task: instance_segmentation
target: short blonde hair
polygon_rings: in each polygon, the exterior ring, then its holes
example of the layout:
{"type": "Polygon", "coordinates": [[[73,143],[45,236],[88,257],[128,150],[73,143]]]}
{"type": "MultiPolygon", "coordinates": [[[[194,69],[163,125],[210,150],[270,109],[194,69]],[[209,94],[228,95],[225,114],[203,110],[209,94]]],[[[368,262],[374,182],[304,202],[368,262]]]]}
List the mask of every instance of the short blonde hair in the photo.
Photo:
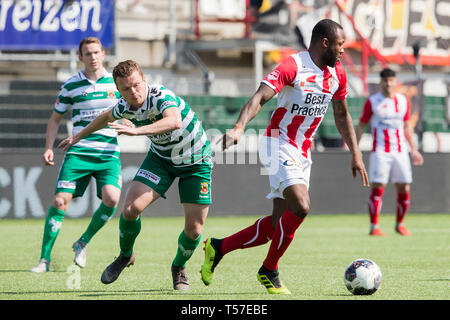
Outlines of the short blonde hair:
{"type": "Polygon", "coordinates": [[[127,60],[119,63],[114,67],[113,72],[113,78],[115,82],[118,77],[124,78],[130,76],[133,72],[138,71],[138,72],[141,76],[143,79],[143,73],[141,68],[135,61],[131,60],[127,60]]]}

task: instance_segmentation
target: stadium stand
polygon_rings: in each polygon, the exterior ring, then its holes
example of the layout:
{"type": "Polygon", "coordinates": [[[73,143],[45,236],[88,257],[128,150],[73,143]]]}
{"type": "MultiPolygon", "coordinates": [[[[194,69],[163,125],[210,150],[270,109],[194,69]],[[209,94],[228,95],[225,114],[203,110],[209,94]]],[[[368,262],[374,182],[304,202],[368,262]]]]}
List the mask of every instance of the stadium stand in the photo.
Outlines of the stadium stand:
{"type": "MultiPolygon", "coordinates": [[[[0,150],[17,148],[21,150],[34,149],[42,149],[45,144],[46,126],[61,83],[54,81],[37,81],[13,80],[8,83],[7,94],[0,95],[0,150]]],[[[57,139],[65,138],[68,131],[65,125],[60,125],[57,139]]],[[[70,120],[70,114],[66,114],[63,124],[70,120]]]]}
{"type": "MultiPolygon", "coordinates": [[[[245,38],[247,30],[245,8],[241,13],[231,10],[246,2],[245,0],[202,1],[192,0],[163,1],[157,0],[141,0],[138,7],[132,7],[133,0],[124,0],[124,5],[117,10],[117,45],[112,60],[108,60],[108,69],[112,67],[117,60],[134,59],[145,68],[145,74],[149,73],[173,90],[184,97],[202,120],[206,129],[216,128],[223,132],[231,127],[239,115],[240,110],[254,89],[253,64],[254,57],[250,51],[254,49],[245,38]],[[176,25],[177,53],[183,52],[185,43],[189,43],[191,50],[197,49],[198,55],[215,76],[210,84],[210,93],[201,95],[203,83],[197,66],[185,66],[181,61],[181,56],[177,56],[177,66],[166,65],[168,52],[167,44],[171,22],[171,2],[176,13],[176,25]],[[209,49],[222,42],[221,48],[209,49]]],[[[17,63],[0,59],[0,151],[9,150],[42,150],[45,142],[45,128],[63,78],[58,75],[64,68],[68,76],[67,62],[62,59],[55,61],[21,61],[17,63]]],[[[425,96],[423,111],[423,131],[428,132],[441,132],[450,133],[446,97],[425,96]]],[[[264,130],[276,105],[276,99],[271,99],[246,129],[264,130]]],[[[330,106],[319,129],[318,136],[328,139],[339,139],[340,135],[335,127],[333,113],[330,106]]],[[[365,98],[360,93],[349,95],[348,105],[356,127],[365,98]]],[[[65,137],[70,131],[70,121],[60,126],[57,141],[65,137]]],[[[264,61],[265,72],[271,68],[268,62],[264,61]]],[[[429,68],[437,73],[442,74],[441,68],[429,68]]],[[[377,75],[378,69],[370,70],[372,75],[377,75]]],[[[66,114],[64,121],[70,120],[70,114],[66,114]]],[[[402,72],[412,74],[410,68],[402,72]]]]}
{"type": "MultiPolygon", "coordinates": [[[[14,80],[8,82],[8,87],[3,89],[0,95],[0,150],[41,150],[45,144],[45,136],[46,126],[61,83],[57,81],[36,81],[14,80]]],[[[238,117],[242,107],[250,97],[246,96],[231,97],[227,96],[199,95],[186,96],[182,96],[197,114],[206,129],[217,129],[223,132],[232,127],[238,117]]],[[[449,125],[446,118],[446,110],[445,97],[424,96],[423,126],[424,132],[450,132],[449,125]]],[[[276,106],[276,99],[272,99],[264,106],[256,117],[252,120],[247,129],[262,130],[266,129],[271,115],[276,106]]],[[[333,113],[330,107],[323,120],[318,132],[318,137],[332,140],[341,138],[335,126],[333,113]]],[[[365,101],[365,97],[349,97],[348,102],[349,110],[356,127],[360,115],[361,109],[365,101]]],[[[59,130],[57,141],[66,137],[70,131],[70,113],[67,113],[59,130]]]]}
{"type": "Polygon", "coordinates": [[[445,97],[440,97],[426,96],[424,97],[423,118],[423,130],[430,132],[450,132],[450,129],[448,121],[446,118],[446,110],[445,97]]]}

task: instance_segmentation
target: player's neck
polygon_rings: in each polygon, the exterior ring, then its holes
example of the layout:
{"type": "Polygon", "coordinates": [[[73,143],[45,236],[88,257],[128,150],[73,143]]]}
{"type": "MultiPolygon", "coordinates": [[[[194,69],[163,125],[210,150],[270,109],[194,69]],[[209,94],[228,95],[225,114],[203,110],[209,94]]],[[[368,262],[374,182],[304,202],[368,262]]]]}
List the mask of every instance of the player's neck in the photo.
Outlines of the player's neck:
{"type": "Polygon", "coordinates": [[[101,67],[101,68],[93,70],[91,70],[87,68],[83,72],[87,79],[94,81],[96,81],[102,77],[103,75],[103,67],[101,67]]]}
{"type": "Polygon", "coordinates": [[[395,92],[390,92],[392,93],[388,92],[382,91],[381,92],[383,95],[384,96],[387,98],[393,99],[395,96],[395,92]]]}
{"type": "Polygon", "coordinates": [[[322,70],[323,69],[327,66],[322,62],[322,61],[320,53],[312,46],[308,50],[309,54],[311,59],[318,68],[322,70]]]}
{"type": "Polygon", "coordinates": [[[130,104],[130,110],[135,111],[137,111],[142,105],[143,104],[139,105],[135,104],[130,104]]]}

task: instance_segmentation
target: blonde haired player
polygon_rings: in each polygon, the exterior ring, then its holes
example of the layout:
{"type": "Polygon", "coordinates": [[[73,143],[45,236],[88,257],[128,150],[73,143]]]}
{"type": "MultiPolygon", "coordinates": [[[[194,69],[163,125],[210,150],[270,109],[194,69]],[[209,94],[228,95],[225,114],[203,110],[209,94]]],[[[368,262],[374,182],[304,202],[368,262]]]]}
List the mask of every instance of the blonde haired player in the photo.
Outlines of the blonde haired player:
{"type": "Polygon", "coordinates": [[[119,221],[119,232],[120,254],[103,272],[100,280],[105,284],[109,284],[117,280],[124,268],[133,265],[135,261],[134,244],[141,230],[141,213],[160,198],[166,198],[166,193],[177,177],[180,201],[183,205],[185,216],[185,226],[179,235],[176,254],[171,266],[174,290],[189,290],[190,286],[185,266],[200,242],[202,229],[208,213],[211,202],[211,174],[213,166],[210,144],[205,131],[195,113],[183,99],[175,95],[172,91],[161,85],[147,83],[141,68],[135,61],[127,60],[117,64],[113,70],[113,78],[122,97],[114,107],[101,114],[86,127],[73,136],[62,141],[59,146],[66,150],[85,136],[108,125],[118,133],[130,136],[148,136],[151,142],[148,152],[128,189],[119,221]],[[133,123],[135,128],[111,122],[120,119],[127,119],[133,123]]]}
{"type": "Polygon", "coordinates": [[[359,142],[366,126],[370,123],[373,145],[370,160],[369,179],[371,183],[371,194],[368,201],[368,209],[370,217],[370,236],[385,236],[379,225],[379,217],[385,188],[390,179],[395,185],[397,192],[396,225],[395,230],[404,237],[410,235],[403,222],[409,206],[410,194],[410,185],[412,181],[412,172],[406,142],[410,148],[413,165],[423,165],[423,158],[413,141],[413,130],[410,120],[410,104],[407,98],[402,94],[395,92],[397,84],[396,72],[387,68],[380,72],[380,92],[372,95],[366,100],[356,131],[357,141],[359,142]]]}

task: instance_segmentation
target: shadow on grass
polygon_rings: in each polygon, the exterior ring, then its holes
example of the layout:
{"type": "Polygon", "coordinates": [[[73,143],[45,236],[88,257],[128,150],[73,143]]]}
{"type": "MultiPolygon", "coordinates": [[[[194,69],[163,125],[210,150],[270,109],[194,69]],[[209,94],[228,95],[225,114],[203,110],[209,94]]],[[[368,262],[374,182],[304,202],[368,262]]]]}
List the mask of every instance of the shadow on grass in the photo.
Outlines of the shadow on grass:
{"type": "MultiPolygon", "coordinates": [[[[0,292],[0,295],[20,296],[27,295],[55,294],[77,294],[81,297],[89,298],[113,296],[123,296],[140,295],[144,296],[148,295],[153,296],[157,295],[161,295],[177,297],[192,297],[196,296],[200,297],[207,296],[211,296],[211,293],[207,293],[184,292],[179,292],[172,289],[147,289],[143,290],[116,290],[112,291],[106,290],[70,290],[48,291],[32,291],[14,292],[8,291],[0,292]]],[[[254,292],[229,293],[231,292],[218,292],[213,295],[222,296],[249,295],[255,295],[254,292]]]]}
{"type": "Polygon", "coordinates": [[[450,278],[444,278],[440,279],[428,279],[418,280],[421,281],[450,281],[450,278]]]}
{"type": "MultiPolygon", "coordinates": [[[[0,270],[0,273],[25,273],[36,274],[40,274],[38,273],[34,273],[30,271],[32,269],[27,269],[29,270],[0,270]]],[[[66,271],[60,270],[51,270],[51,273],[66,273],[66,271]]]]}

